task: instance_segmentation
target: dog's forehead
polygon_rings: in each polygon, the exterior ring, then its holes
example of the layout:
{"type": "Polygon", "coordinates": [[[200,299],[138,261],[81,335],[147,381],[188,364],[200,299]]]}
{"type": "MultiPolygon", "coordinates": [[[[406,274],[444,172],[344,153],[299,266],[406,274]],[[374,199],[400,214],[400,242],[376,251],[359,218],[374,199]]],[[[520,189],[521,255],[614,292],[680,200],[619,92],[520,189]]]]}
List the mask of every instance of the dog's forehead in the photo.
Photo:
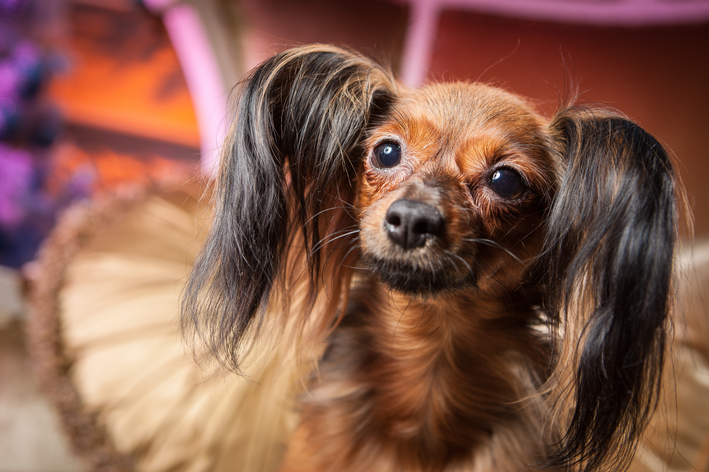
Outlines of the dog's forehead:
{"type": "Polygon", "coordinates": [[[498,88],[484,84],[459,82],[433,84],[410,92],[402,97],[394,111],[412,119],[419,115],[425,115],[435,120],[438,125],[451,131],[467,128],[486,126],[503,126],[507,124],[530,124],[526,122],[537,122],[539,118],[530,103],[521,97],[498,88]]]}
{"type": "Polygon", "coordinates": [[[411,92],[401,100],[398,112],[405,114],[424,114],[434,119],[438,125],[453,131],[469,127],[521,122],[537,119],[530,105],[520,97],[495,87],[477,83],[456,82],[433,84],[411,92]]]}

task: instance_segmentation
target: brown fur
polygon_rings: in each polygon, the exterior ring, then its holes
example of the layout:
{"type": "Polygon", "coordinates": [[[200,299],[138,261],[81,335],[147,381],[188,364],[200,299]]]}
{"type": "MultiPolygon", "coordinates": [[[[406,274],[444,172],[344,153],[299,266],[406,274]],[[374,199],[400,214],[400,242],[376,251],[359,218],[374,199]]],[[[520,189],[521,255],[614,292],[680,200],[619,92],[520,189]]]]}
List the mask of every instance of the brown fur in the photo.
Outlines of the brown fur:
{"type": "Polygon", "coordinates": [[[538,438],[550,435],[539,416],[540,398],[526,397],[542,379],[529,378],[529,372],[542,371],[548,354],[537,336],[524,325],[535,315],[514,308],[513,290],[518,286],[527,263],[539,252],[541,242],[536,230],[542,218],[544,192],[552,186],[554,162],[545,149],[544,121],[519,98],[484,85],[446,84],[411,92],[392,113],[392,118],[375,129],[367,139],[367,154],[380,141],[394,138],[402,142],[407,161],[395,171],[376,169],[368,160],[361,178],[356,206],[364,257],[411,258],[388,240],[381,223],[390,204],[402,196],[426,202],[444,210],[447,230],[438,248],[420,256],[422,266],[447,260],[449,276],[464,279],[472,264],[486,268],[477,288],[441,296],[412,297],[393,292],[370,280],[362,280],[349,302],[360,307],[338,327],[321,367],[318,381],[304,398],[303,421],[290,446],[282,471],[359,470],[478,470],[519,471],[546,455],[538,438]],[[523,201],[505,204],[484,185],[489,168],[500,163],[523,168],[536,192],[523,201]],[[501,249],[480,251],[473,237],[499,241],[501,249]],[[461,116],[460,109],[471,111],[461,116]]]}
{"type": "Polygon", "coordinates": [[[671,308],[672,268],[678,221],[674,200],[677,189],[670,159],[656,140],[618,113],[563,105],[551,119],[543,118],[527,100],[489,85],[463,83],[433,84],[416,91],[404,88],[373,61],[331,46],[315,45],[284,52],[256,68],[239,89],[238,115],[223,155],[214,227],[193,272],[183,305],[183,324],[223,362],[238,370],[242,352],[264,322],[282,325],[288,341],[301,348],[301,360],[316,364],[302,398],[302,420],[289,446],[281,472],[408,471],[521,472],[535,470],[624,470],[656,401],[666,343],[667,316],[671,308]],[[406,207],[424,227],[408,241],[397,238],[390,214],[406,207]],[[492,182],[500,169],[522,180],[510,193],[492,182]],[[401,150],[401,159],[387,165],[379,160],[383,143],[401,150]]]}

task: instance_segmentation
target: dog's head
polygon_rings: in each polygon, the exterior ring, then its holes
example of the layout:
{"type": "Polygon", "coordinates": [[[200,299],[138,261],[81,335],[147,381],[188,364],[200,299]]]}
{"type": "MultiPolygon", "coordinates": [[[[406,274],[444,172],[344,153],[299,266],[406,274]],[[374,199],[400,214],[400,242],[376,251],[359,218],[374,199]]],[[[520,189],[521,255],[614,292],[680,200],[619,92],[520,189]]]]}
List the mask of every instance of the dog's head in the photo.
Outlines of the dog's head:
{"type": "Polygon", "coordinates": [[[546,122],[522,99],[499,89],[479,84],[456,83],[435,85],[405,93],[392,107],[386,118],[369,132],[364,142],[363,169],[357,187],[356,207],[363,261],[370,270],[392,289],[411,294],[431,296],[442,291],[473,288],[498,290],[500,285],[511,288],[519,284],[521,273],[541,250],[541,227],[558,179],[558,168],[546,122]]]}
{"type": "Polygon", "coordinates": [[[538,313],[550,324],[551,372],[545,392],[553,406],[550,415],[564,423],[565,434],[549,464],[577,464],[589,471],[608,461],[627,459],[654,406],[663,362],[667,317],[671,307],[673,263],[677,234],[676,186],[672,163],[660,144],[636,124],[615,113],[599,109],[566,106],[546,120],[524,99],[496,88],[478,84],[439,84],[412,91],[399,85],[385,69],[358,55],[328,46],[311,46],[284,52],[256,68],[238,89],[234,123],[224,148],[217,187],[213,228],[190,278],[183,304],[183,327],[196,333],[219,359],[238,369],[238,347],[248,333],[254,333],[269,303],[278,305],[288,318],[321,317],[318,325],[325,333],[340,315],[354,273],[372,274],[393,291],[428,298],[459,293],[497,294],[538,313]]]}

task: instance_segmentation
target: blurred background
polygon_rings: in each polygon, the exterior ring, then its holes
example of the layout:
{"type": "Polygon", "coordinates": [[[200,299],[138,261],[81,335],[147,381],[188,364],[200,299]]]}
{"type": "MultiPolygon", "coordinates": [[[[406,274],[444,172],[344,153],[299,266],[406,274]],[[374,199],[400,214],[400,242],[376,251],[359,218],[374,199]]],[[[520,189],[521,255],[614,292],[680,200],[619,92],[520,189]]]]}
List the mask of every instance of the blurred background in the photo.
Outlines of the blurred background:
{"type": "Polygon", "coordinates": [[[0,0],[0,471],[79,471],[83,467],[70,453],[52,413],[31,381],[22,336],[24,280],[37,250],[62,211],[74,202],[131,182],[144,183],[169,176],[212,172],[225,127],[229,89],[252,67],[280,50],[299,44],[322,42],[350,47],[391,66],[408,85],[416,86],[431,80],[476,80],[491,83],[534,99],[544,113],[549,115],[574,83],[580,88],[580,100],[617,108],[659,138],[676,157],[694,215],[696,238],[709,236],[709,78],[709,0],[302,0],[0,0]]]}

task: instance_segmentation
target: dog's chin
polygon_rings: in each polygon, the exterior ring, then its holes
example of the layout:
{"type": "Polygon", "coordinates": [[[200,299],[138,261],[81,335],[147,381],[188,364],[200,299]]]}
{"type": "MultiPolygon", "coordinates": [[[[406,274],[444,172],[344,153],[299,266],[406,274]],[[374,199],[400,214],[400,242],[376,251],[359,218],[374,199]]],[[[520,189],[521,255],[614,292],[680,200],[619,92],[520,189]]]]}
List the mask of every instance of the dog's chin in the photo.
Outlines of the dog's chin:
{"type": "Polygon", "coordinates": [[[475,278],[472,273],[461,275],[444,267],[435,271],[414,266],[403,262],[371,258],[364,259],[365,266],[372,272],[376,279],[394,291],[413,296],[432,296],[455,291],[475,286],[475,278]]]}

